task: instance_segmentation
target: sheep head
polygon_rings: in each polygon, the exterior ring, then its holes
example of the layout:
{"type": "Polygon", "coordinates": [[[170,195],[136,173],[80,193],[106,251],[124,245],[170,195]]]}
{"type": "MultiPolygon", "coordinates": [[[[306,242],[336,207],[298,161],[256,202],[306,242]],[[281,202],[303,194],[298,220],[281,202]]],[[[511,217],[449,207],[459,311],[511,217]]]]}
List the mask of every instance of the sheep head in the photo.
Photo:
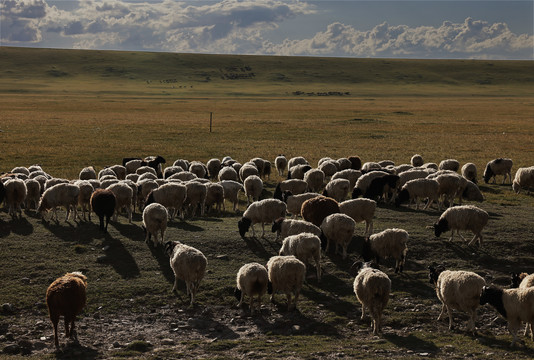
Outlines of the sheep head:
{"type": "Polygon", "coordinates": [[[449,225],[447,219],[443,218],[438,221],[438,222],[434,224],[434,228],[435,236],[438,237],[444,232],[448,231],[449,229],[449,225]]]}
{"type": "Polygon", "coordinates": [[[358,198],[360,196],[364,194],[362,192],[361,189],[355,187],[353,190],[351,198],[354,199],[358,198]]]}
{"type": "Polygon", "coordinates": [[[371,245],[369,239],[365,239],[363,244],[362,251],[362,256],[365,262],[369,262],[370,261],[374,258],[376,257],[374,252],[371,247],[371,245]]]}
{"type": "Polygon", "coordinates": [[[243,239],[245,239],[245,235],[248,231],[252,223],[253,222],[249,219],[244,217],[239,221],[238,222],[238,227],[240,235],[243,239]]]}
{"type": "Polygon", "coordinates": [[[483,177],[485,183],[488,183],[491,178],[494,174],[491,168],[491,163],[488,163],[486,167],[484,172],[483,177]]]}
{"type": "Polygon", "coordinates": [[[484,286],[481,293],[479,303],[480,305],[484,305],[488,303],[495,307],[498,312],[506,319],[507,317],[506,310],[504,306],[502,298],[503,290],[499,288],[491,286],[489,287],[484,286]]]}
{"type": "Polygon", "coordinates": [[[241,299],[242,294],[242,290],[240,290],[240,289],[236,287],[234,290],[234,295],[236,299],[240,301],[241,299]]]}
{"type": "Polygon", "coordinates": [[[400,191],[396,199],[395,200],[395,206],[398,207],[403,203],[406,203],[409,199],[409,193],[407,189],[404,189],[400,191]]]}
{"type": "Polygon", "coordinates": [[[445,270],[444,266],[440,265],[436,266],[429,265],[431,266],[428,266],[429,274],[429,282],[432,284],[436,285],[439,275],[445,270]]]}
{"type": "Polygon", "coordinates": [[[284,218],[282,217],[277,219],[273,222],[272,229],[271,229],[273,233],[275,232],[279,232],[278,233],[281,231],[281,227],[284,220],[284,218]]]}
{"type": "Polygon", "coordinates": [[[178,242],[174,241],[169,241],[165,243],[165,252],[170,258],[172,254],[177,244],[178,246],[178,242]]]}

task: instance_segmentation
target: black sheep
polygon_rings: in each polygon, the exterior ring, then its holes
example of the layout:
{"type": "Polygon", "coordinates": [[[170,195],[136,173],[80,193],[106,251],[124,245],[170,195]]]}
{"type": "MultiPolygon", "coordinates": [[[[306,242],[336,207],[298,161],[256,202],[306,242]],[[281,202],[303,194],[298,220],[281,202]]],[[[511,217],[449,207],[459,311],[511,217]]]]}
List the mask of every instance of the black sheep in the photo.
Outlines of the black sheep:
{"type": "Polygon", "coordinates": [[[372,180],[363,197],[375,200],[380,199],[384,194],[388,194],[390,192],[395,192],[398,186],[400,179],[399,175],[384,175],[386,176],[376,178],[372,180]]]}
{"type": "Polygon", "coordinates": [[[115,210],[116,200],[115,196],[111,190],[105,189],[97,189],[92,195],[90,201],[92,209],[99,218],[99,227],[102,232],[107,232],[107,228],[109,221],[115,210]],[[104,226],[104,216],[106,221],[104,226]]]}

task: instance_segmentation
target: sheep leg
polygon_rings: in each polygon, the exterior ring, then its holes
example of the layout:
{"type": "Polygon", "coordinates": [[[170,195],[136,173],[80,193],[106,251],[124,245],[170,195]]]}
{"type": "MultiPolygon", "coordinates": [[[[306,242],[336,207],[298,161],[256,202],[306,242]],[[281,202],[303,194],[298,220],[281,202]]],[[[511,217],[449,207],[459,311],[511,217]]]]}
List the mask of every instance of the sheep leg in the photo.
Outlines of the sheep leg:
{"type": "Polygon", "coordinates": [[[178,294],[177,287],[178,289],[178,279],[175,277],[174,285],[172,290],[174,294],[175,293],[178,294]]]}
{"type": "Polygon", "coordinates": [[[452,312],[450,308],[451,307],[447,307],[447,310],[449,318],[449,330],[452,330],[453,328],[453,323],[452,312]]]}
{"type": "Polygon", "coordinates": [[[442,307],[440,314],[437,319],[437,321],[441,321],[445,312],[446,308],[445,304],[443,304],[442,307]]]}
{"type": "Polygon", "coordinates": [[[264,239],[265,237],[265,223],[262,222],[262,234],[261,238],[264,239]]]}
{"type": "Polygon", "coordinates": [[[286,293],[287,302],[288,306],[288,310],[291,310],[292,309],[291,300],[291,295],[290,293],[286,293]]]}
{"type": "Polygon", "coordinates": [[[520,320],[519,322],[515,319],[508,319],[508,329],[510,333],[513,337],[513,340],[511,344],[511,347],[514,347],[516,342],[518,341],[517,332],[518,328],[519,330],[520,320]]]}
{"type": "Polygon", "coordinates": [[[458,236],[460,236],[464,242],[468,242],[467,241],[460,233],[460,231],[458,228],[457,232],[458,236]]]}
{"type": "Polygon", "coordinates": [[[361,318],[359,319],[364,320],[365,316],[365,305],[362,304],[362,311],[361,318]]]}
{"type": "Polygon", "coordinates": [[[473,310],[470,317],[469,316],[468,324],[468,328],[467,326],[468,331],[470,331],[474,333],[475,331],[476,314],[476,310],[473,310]]]}
{"type": "Polygon", "coordinates": [[[431,205],[433,203],[433,199],[429,198],[428,197],[427,203],[423,209],[423,210],[427,210],[431,205]]]}
{"type": "Polygon", "coordinates": [[[60,350],[59,349],[58,330],[59,315],[51,314],[51,320],[53,324],[54,330],[54,340],[56,349],[60,350]]]}
{"type": "Polygon", "coordinates": [[[320,256],[316,256],[318,257],[315,257],[315,263],[317,275],[317,279],[319,283],[321,279],[321,271],[320,260],[320,256]]]}

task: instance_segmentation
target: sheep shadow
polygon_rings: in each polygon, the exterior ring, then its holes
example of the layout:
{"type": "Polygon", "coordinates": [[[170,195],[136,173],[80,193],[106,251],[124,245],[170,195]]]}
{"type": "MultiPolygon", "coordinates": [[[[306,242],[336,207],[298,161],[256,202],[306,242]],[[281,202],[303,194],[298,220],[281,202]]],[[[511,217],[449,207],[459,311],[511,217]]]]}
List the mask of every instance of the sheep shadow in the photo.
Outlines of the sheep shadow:
{"type": "MultiPolygon", "coordinates": [[[[259,257],[267,261],[273,256],[273,254],[266,250],[265,246],[262,244],[260,240],[256,238],[251,236],[252,237],[244,237],[243,239],[246,244],[248,249],[254,254],[259,257]]],[[[274,249],[273,245],[267,240],[265,240],[270,246],[274,249]]]]}
{"type": "Polygon", "coordinates": [[[70,219],[68,222],[61,221],[57,222],[53,221],[41,221],[43,227],[62,240],[68,242],[75,242],[81,244],[87,244],[91,242],[94,238],[98,237],[98,227],[93,227],[95,228],[88,231],[88,227],[92,227],[92,223],[88,222],[77,222],[73,223],[70,219]]]}
{"type": "Polygon", "coordinates": [[[135,238],[138,233],[142,233],[142,231],[139,225],[134,224],[133,222],[131,223],[125,222],[127,223],[122,223],[118,220],[119,221],[110,221],[110,224],[123,236],[127,238],[135,238]]]}
{"type": "Polygon", "coordinates": [[[80,344],[75,342],[69,342],[60,350],[55,352],[55,359],[72,359],[89,360],[96,359],[100,357],[100,355],[97,350],[80,344]]]}
{"type": "Polygon", "coordinates": [[[105,258],[100,262],[111,265],[114,269],[122,278],[127,279],[138,277],[140,274],[140,270],[134,258],[128,251],[120,241],[113,238],[108,234],[106,234],[103,243],[105,258]]]}
{"type": "Polygon", "coordinates": [[[25,218],[18,218],[12,219],[8,222],[0,221],[0,237],[6,237],[11,233],[23,236],[27,236],[32,234],[34,230],[33,225],[25,218]]]}
{"type": "Polygon", "coordinates": [[[403,336],[393,333],[384,333],[383,338],[400,348],[404,348],[415,352],[419,352],[423,351],[432,353],[436,353],[440,351],[440,348],[435,344],[429,341],[424,340],[419,338],[413,334],[408,334],[407,336],[403,336]]]}
{"type": "Polygon", "coordinates": [[[189,223],[191,222],[182,221],[178,222],[172,221],[174,222],[168,222],[168,227],[170,227],[180,229],[185,231],[194,232],[198,232],[205,231],[205,229],[199,226],[189,223]]]}
{"type": "Polygon", "coordinates": [[[174,273],[170,265],[169,257],[165,254],[163,246],[154,246],[151,241],[148,245],[152,255],[156,260],[161,271],[165,278],[169,283],[173,284],[175,279],[174,273]]]}
{"type": "MultiPolygon", "coordinates": [[[[234,340],[240,337],[238,334],[225,324],[215,318],[214,311],[209,308],[206,308],[196,304],[194,307],[185,309],[186,314],[189,318],[187,324],[191,329],[214,341],[219,340],[234,340]],[[214,333],[213,329],[217,330],[214,333]]],[[[216,310],[215,314],[219,314],[216,310]]]]}

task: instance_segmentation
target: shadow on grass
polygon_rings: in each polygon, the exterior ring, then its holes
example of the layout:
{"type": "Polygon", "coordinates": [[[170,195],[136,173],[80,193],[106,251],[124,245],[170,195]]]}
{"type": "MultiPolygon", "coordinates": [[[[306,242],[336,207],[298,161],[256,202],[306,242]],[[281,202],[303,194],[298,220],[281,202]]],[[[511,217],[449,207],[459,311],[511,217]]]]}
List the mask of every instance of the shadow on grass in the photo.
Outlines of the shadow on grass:
{"type": "Polygon", "coordinates": [[[165,278],[169,283],[173,284],[175,279],[174,273],[170,266],[170,262],[169,257],[165,253],[164,248],[165,247],[161,245],[157,247],[153,246],[152,242],[149,242],[149,245],[147,245],[151,252],[153,257],[155,258],[158,263],[160,269],[165,278]]]}
{"type": "Polygon", "coordinates": [[[260,240],[259,240],[254,237],[250,236],[251,237],[246,237],[243,239],[247,246],[249,250],[257,256],[263,259],[264,259],[266,263],[270,257],[273,256],[271,252],[267,251],[263,244],[262,244],[260,240]]]}
{"type": "Polygon", "coordinates": [[[108,234],[106,234],[103,243],[105,250],[105,260],[101,262],[106,264],[110,264],[121,277],[127,279],[136,277],[140,275],[140,270],[134,258],[128,251],[120,241],[113,238],[108,234]]]}
{"type": "Polygon", "coordinates": [[[59,351],[55,351],[55,359],[74,359],[87,360],[96,359],[100,357],[100,356],[97,350],[92,348],[86,347],[74,342],[69,342],[59,351]]]}
{"type": "Polygon", "coordinates": [[[12,220],[10,216],[10,221],[6,222],[7,221],[0,220],[0,238],[9,236],[11,233],[23,236],[27,236],[32,234],[34,230],[33,225],[25,218],[18,218],[12,220]]]}
{"type": "Polygon", "coordinates": [[[170,227],[192,232],[198,232],[205,231],[205,229],[199,226],[190,223],[185,221],[180,221],[178,222],[174,221],[172,222],[168,222],[168,227],[170,227]]]}
{"type": "Polygon", "coordinates": [[[412,334],[406,336],[402,336],[395,334],[390,334],[385,333],[382,337],[396,346],[402,348],[416,352],[424,351],[431,352],[439,352],[440,348],[433,343],[429,341],[423,340],[412,334]]]}

